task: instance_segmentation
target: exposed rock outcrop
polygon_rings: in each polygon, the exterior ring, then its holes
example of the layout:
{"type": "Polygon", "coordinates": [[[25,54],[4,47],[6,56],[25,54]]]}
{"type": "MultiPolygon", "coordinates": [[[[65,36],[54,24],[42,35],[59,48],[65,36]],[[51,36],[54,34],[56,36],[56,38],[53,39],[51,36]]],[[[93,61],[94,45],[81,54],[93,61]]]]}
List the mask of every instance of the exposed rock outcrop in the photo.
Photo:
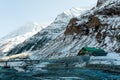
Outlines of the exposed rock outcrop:
{"type": "Polygon", "coordinates": [[[99,47],[107,47],[105,48],[109,47],[109,48],[111,47],[112,49],[116,47],[117,48],[112,51],[120,52],[119,48],[120,46],[120,28],[119,30],[120,25],[119,23],[120,19],[119,14],[120,16],[120,0],[110,0],[112,1],[106,0],[98,0],[97,7],[92,9],[85,14],[81,16],[76,20],[73,22],[76,24],[72,24],[72,18],[68,25],[64,34],[66,35],[70,35],[77,34],[82,35],[80,36],[85,35],[95,37],[95,39],[101,46],[99,47]],[[73,25],[70,25],[71,24],[73,25]]]}
{"type": "Polygon", "coordinates": [[[86,23],[85,21],[79,24],[78,22],[81,21],[76,18],[72,18],[69,23],[67,27],[65,32],[63,33],[66,35],[71,35],[75,34],[84,33],[86,35],[87,33],[88,35],[91,28],[93,31],[93,32],[97,32],[98,31],[100,27],[104,27],[106,24],[101,23],[99,19],[97,19],[99,18],[94,15],[93,15],[89,17],[88,16],[88,20],[86,23]]]}
{"type": "Polygon", "coordinates": [[[98,4],[99,3],[101,2],[101,4],[105,3],[105,1],[110,4],[104,4],[104,7],[101,6],[100,8],[102,9],[96,10],[95,14],[104,15],[112,16],[116,15],[120,16],[120,4],[119,0],[110,0],[112,1],[106,0],[99,0],[101,1],[98,0],[98,4]],[[102,2],[102,1],[103,1],[104,2],[102,2]]]}
{"type": "Polygon", "coordinates": [[[79,26],[77,24],[78,19],[76,18],[72,18],[69,23],[65,32],[63,33],[66,35],[77,33],[78,34],[81,30],[79,26]]]}
{"type": "Polygon", "coordinates": [[[105,3],[105,2],[109,0],[98,0],[97,3],[96,7],[97,6],[98,7],[105,3]]]}

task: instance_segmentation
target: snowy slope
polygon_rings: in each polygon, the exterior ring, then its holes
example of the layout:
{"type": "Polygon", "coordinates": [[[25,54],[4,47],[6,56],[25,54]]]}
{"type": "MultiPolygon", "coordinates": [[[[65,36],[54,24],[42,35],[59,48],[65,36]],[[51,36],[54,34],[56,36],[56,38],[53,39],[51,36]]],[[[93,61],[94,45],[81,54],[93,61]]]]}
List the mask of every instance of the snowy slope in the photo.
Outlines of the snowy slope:
{"type": "Polygon", "coordinates": [[[64,12],[64,13],[68,15],[72,18],[72,17],[76,17],[80,15],[80,13],[81,13],[87,9],[80,8],[74,7],[69,10],[64,12]]]}
{"type": "Polygon", "coordinates": [[[31,51],[40,50],[42,48],[46,45],[50,44],[48,43],[54,40],[58,37],[59,37],[59,35],[63,34],[63,33],[65,30],[67,25],[72,17],[77,17],[77,16],[81,14],[81,12],[85,11],[83,10],[75,9],[73,10],[73,9],[66,12],[64,12],[58,15],[54,21],[49,25],[45,28],[43,29],[35,35],[26,40],[22,43],[18,45],[13,49],[9,51],[9,54],[22,53],[20,52],[31,51]],[[77,12],[76,13],[76,15],[73,13],[77,12]],[[72,15],[74,14],[74,16],[72,15]]]}
{"type": "Polygon", "coordinates": [[[120,23],[119,25],[120,19],[120,0],[106,0],[106,2],[97,7],[92,8],[92,9],[87,11],[79,16],[75,22],[74,24],[74,19],[70,21],[66,28],[65,32],[60,35],[55,39],[46,45],[39,51],[35,51],[31,57],[32,59],[35,58],[33,59],[39,58],[37,59],[46,58],[59,58],[69,56],[76,56],[82,47],[86,46],[102,48],[106,50],[108,52],[112,52],[114,51],[120,53],[120,23]],[[88,32],[86,31],[89,30],[88,32]],[[67,34],[64,34],[65,33],[67,34]]]}
{"type": "Polygon", "coordinates": [[[22,26],[18,29],[13,31],[1,39],[3,40],[12,38],[25,34],[27,32],[31,32],[35,29],[36,30],[35,28],[38,28],[35,26],[39,26],[38,25],[37,23],[29,23],[25,24],[24,26],[22,26]]]}
{"type": "Polygon", "coordinates": [[[28,38],[32,36],[45,27],[43,26],[41,26],[36,23],[27,23],[27,24],[12,32],[6,36],[1,39],[0,44],[0,52],[7,52],[11,49],[13,48],[20,43],[21,43],[28,38]]]}

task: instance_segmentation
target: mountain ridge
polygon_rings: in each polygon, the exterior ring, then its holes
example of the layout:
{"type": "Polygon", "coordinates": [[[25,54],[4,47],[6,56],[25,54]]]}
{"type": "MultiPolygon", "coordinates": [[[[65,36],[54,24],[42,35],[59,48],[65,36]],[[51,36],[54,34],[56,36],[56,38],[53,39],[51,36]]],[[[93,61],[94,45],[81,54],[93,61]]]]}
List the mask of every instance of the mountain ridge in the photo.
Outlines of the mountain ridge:
{"type": "MultiPolygon", "coordinates": [[[[64,29],[65,29],[65,27],[68,23],[67,22],[71,19],[69,18],[73,17],[72,11],[74,14],[75,10],[73,12],[73,8],[72,10],[68,10],[67,13],[65,12],[62,13],[57,16],[54,22],[49,25],[48,26],[48,27],[41,30],[39,34],[39,32],[36,34],[32,36],[36,36],[36,40],[32,37],[25,40],[24,42],[23,40],[23,45],[26,44],[28,44],[30,47],[29,49],[31,50],[33,48],[34,50],[35,47],[30,44],[32,43],[28,43],[27,42],[27,40],[31,40],[29,41],[31,42],[32,39],[33,41],[32,45],[33,43],[35,45],[42,41],[52,40],[50,39],[52,38],[53,39],[57,37],[57,36],[61,34],[62,33],[56,34],[59,32],[64,29]],[[38,36],[42,35],[40,36],[44,35],[43,38],[41,37],[42,38],[38,37],[37,36],[38,36]],[[34,41],[34,39],[36,41],[35,43],[34,41]],[[71,14],[68,14],[69,13],[71,14]],[[53,35],[55,36],[52,36],[53,35]]],[[[16,47],[20,44],[21,46],[22,42],[18,44],[11,48],[11,49],[15,49],[13,48],[16,47]]],[[[82,9],[78,10],[79,11],[76,10],[77,13],[82,11],[80,10],[82,9]]],[[[23,48],[25,49],[28,47],[23,48]]],[[[78,15],[79,14],[75,15],[78,16],[78,15]]],[[[43,45],[42,43],[41,45],[43,45]]],[[[5,48],[7,48],[6,46],[5,48]]],[[[8,49],[7,51],[9,51],[8,49]]],[[[18,38],[19,40],[19,37],[18,38]]],[[[11,44],[10,45],[11,47],[11,44]]]]}
{"type": "Polygon", "coordinates": [[[28,38],[34,35],[35,34],[43,28],[45,27],[43,26],[41,26],[35,23],[27,23],[27,24],[12,32],[1,39],[0,44],[0,52],[7,52],[11,49],[13,48],[17,45],[23,42],[28,38]]]}
{"type": "MultiPolygon", "coordinates": [[[[17,45],[17,46],[10,50],[9,50],[7,55],[20,54],[18,53],[29,52],[33,54],[28,58],[32,59],[52,58],[58,58],[72,56],[76,56],[79,52],[82,47],[87,46],[101,48],[108,52],[115,52],[120,53],[120,26],[119,21],[120,23],[120,16],[119,18],[120,12],[120,0],[106,0],[105,2],[101,2],[101,3],[99,6],[98,4],[90,10],[84,11],[78,16],[73,16],[73,14],[70,16],[64,12],[58,15],[54,22],[33,36],[26,40],[22,43],[17,45]]],[[[102,0],[97,0],[100,1],[102,0]]]]}

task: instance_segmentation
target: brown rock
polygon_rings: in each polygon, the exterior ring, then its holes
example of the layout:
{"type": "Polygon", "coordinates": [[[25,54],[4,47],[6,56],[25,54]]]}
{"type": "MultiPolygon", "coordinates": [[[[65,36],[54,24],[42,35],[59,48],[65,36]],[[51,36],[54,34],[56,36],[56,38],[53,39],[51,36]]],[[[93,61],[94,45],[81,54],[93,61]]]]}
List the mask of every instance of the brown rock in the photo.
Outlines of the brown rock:
{"type": "Polygon", "coordinates": [[[90,19],[88,23],[88,28],[97,27],[95,26],[100,26],[101,24],[100,20],[96,17],[93,15],[90,17],[90,19]]]}
{"type": "Polygon", "coordinates": [[[76,26],[77,23],[75,22],[79,20],[76,18],[72,18],[69,23],[67,27],[65,32],[63,33],[66,35],[73,35],[75,33],[79,34],[77,33],[81,32],[81,30],[79,26],[76,26]]]}
{"type": "Polygon", "coordinates": [[[90,28],[94,29],[94,32],[98,32],[99,28],[102,27],[106,26],[107,24],[100,23],[102,22],[98,19],[99,18],[94,15],[93,15],[91,16],[90,16],[87,26],[90,30],[90,28]]]}

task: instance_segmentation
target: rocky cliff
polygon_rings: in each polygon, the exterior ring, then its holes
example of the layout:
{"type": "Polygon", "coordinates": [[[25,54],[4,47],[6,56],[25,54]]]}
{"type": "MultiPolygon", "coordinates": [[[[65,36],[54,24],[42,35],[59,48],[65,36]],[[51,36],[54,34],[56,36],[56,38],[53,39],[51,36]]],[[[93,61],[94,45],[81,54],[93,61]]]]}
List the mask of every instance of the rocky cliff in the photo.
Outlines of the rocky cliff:
{"type": "Polygon", "coordinates": [[[114,51],[119,52],[120,48],[120,44],[119,40],[120,34],[120,28],[119,30],[120,26],[119,22],[120,20],[120,0],[108,0],[102,1],[104,0],[98,0],[98,4],[101,4],[98,6],[93,8],[84,14],[77,18],[72,18],[70,21],[64,34],[67,36],[67,35],[71,35],[75,34],[83,36],[88,36],[95,37],[95,40],[102,46],[98,46],[101,47],[106,48],[106,49],[114,51]]]}
{"type": "Polygon", "coordinates": [[[101,48],[105,49],[108,52],[115,52],[120,53],[120,43],[119,39],[120,35],[120,16],[120,0],[107,0],[103,2],[101,1],[103,0],[99,0],[100,3],[102,3],[98,6],[96,6],[89,10],[85,12],[78,17],[71,18],[71,19],[66,27],[66,29],[64,32],[64,34],[62,34],[53,41],[50,41],[52,42],[39,52],[40,56],[37,58],[41,58],[44,54],[44,57],[51,58],[55,58],[67,56],[73,56],[77,55],[79,51],[82,47],[87,46],[101,48]]]}

